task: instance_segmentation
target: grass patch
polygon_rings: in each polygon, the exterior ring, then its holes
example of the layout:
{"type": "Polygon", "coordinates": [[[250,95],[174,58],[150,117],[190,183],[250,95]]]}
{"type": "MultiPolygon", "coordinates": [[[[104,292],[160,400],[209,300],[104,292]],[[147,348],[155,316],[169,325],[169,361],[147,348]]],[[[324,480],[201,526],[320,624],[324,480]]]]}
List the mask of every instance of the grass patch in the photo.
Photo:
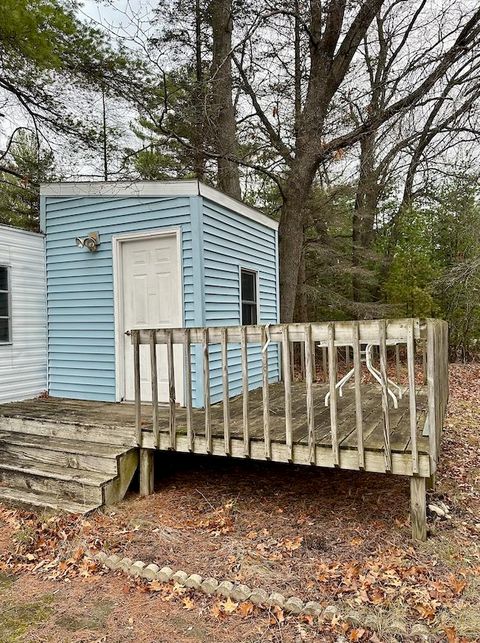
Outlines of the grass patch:
{"type": "Polygon", "coordinates": [[[5,591],[11,587],[15,579],[13,576],[0,572],[0,592],[4,592],[5,591]]]}
{"type": "Polygon", "coordinates": [[[47,620],[52,613],[54,597],[50,594],[45,594],[36,601],[28,603],[17,603],[7,602],[2,605],[0,609],[0,643],[14,643],[22,639],[25,634],[31,626],[37,625],[47,620]]]}
{"type": "Polygon", "coordinates": [[[107,619],[114,607],[113,601],[108,600],[103,601],[97,601],[89,610],[88,615],[71,613],[62,615],[56,622],[59,626],[68,631],[91,630],[100,630],[105,628],[107,619]]]}

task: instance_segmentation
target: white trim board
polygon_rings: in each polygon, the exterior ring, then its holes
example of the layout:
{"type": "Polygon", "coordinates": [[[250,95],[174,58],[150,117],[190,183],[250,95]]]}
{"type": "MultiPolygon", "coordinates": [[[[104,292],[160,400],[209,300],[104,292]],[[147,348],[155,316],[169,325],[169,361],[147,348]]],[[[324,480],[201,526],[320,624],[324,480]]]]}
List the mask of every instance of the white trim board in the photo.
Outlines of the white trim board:
{"type": "Polygon", "coordinates": [[[109,196],[158,197],[199,196],[212,201],[274,230],[278,229],[278,222],[256,209],[247,205],[242,202],[196,180],[179,180],[173,181],[103,182],[69,182],[47,183],[41,184],[40,189],[41,196],[61,197],[76,197],[85,196],[94,197],[109,196]]]}
{"type": "MultiPolygon", "coordinates": [[[[0,224],[0,235],[2,228],[8,232],[21,234],[30,236],[39,237],[44,237],[45,235],[40,232],[36,232],[28,230],[5,224],[0,224]]],[[[0,241],[1,243],[1,236],[0,241]]]]}
{"type": "MultiPolygon", "coordinates": [[[[122,244],[126,242],[163,236],[175,236],[176,240],[179,265],[179,275],[181,290],[181,327],[185,327],[184,284],[182,242],[182,228],[175,227],[166,229],[158,229],[134,233],[124,233],[112,236],[112,254],[113,276],[114,308],[115,365],[115,389],[117,402],[123,401],[125,396],[125,364],[124,351],[123,300],[122,249],[122,244]]],[[[185,386],[183,386],[183,397],[185,394],[185,386]]],[[[179,402],[184,405],[184,398],[179,402]]]]}

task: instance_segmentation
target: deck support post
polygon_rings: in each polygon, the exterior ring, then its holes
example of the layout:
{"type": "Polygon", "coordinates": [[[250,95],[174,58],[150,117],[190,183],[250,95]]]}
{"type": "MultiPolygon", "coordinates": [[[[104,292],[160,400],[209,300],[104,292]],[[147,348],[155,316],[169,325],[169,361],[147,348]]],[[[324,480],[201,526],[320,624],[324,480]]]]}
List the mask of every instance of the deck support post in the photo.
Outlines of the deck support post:
{"type": "Polygon", "coordinates": [[[412,476],[410,480],[411,520],[412,532],[412,537],[414,540],[425,541],[427,536],[426,505],[426,484],[427,478],[418,476],[412,476]]]}
{"type": "Polygon", "coordinates": [[[426,479],[426,489],[429,491],[435,491],[436,487],[436,474],[432,472],[431,476],[426,479]]]}
{"type": "Polygon", "coordinates": [[[140,448],[139,473],[139,491],[141,496],[151,495],[154,490],[154,450],[150,449],[140,448]]]}

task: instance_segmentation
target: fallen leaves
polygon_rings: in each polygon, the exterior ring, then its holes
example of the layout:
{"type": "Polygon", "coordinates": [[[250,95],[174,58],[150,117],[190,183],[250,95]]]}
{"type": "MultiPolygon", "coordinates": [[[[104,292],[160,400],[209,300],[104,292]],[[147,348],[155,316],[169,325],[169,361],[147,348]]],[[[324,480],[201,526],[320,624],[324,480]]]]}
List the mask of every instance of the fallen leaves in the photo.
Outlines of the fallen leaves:
{"type": "Polygon", "coordinates": [[[216,601],[211,608],[210,613],[217,619],[236,614],[243,619],[251,618],[255,612],[255,605],[249,601],[245,601],[240,603],[233,601],[230,597],[223,601],[216,601]]]}
{"type": "Polygon", "coordinates": [[[220,604],[222,608],[223,611],[228,614],[231,614],[237,610],[238,604],[239,603],[234,602],[230,597],[220,604]]]}

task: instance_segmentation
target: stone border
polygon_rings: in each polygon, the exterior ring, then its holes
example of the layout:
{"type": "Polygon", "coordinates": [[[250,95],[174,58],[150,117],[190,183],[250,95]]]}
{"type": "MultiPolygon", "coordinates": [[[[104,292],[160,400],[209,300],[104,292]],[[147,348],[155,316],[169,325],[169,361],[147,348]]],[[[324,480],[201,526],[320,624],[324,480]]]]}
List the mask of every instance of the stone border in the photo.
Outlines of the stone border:
{"type": "MultiPolygon", "coordinates": [[[[121,571],[133,577],[164,583],[174,582],[178,585],[209,595],[214,595],[240,603],[248,601],[263,609],[279,608],[292,615],[307,615],[315,617],[322,617],[326,621],[331,621],[335,618],[340,618],[353,626],[363,625],[369,627],[368,623],[361,623],[358,613],[353,610],[342,615],[335,605],[330,605],[323,609],[319,602],[311,601],[304,602],[299,597],[293,596],[287,598],[278,592],[268,594],[265,590],[257,588],[253,589],[246,585],[232,582],[228,580],[219,581],[212,577],[206,578],[194,573],[189,575],[183,570],[174,571],[168,566],[161,568],[154,563],[147,564],[142,561],[134,561],[126,556],[122,558],[116,554],[108,555],[101,551],[96,553],[89,552],[89,556],[112,571],[121,571]]],[[[414,623],[411,628],[410,635],[424,641],[430,641],[433,633],[429,627],[421,623],[414,623]]],[[[392,624],[391,634],[404,637],[408,635],[406,623],[398,621],[392,624]]]]}

